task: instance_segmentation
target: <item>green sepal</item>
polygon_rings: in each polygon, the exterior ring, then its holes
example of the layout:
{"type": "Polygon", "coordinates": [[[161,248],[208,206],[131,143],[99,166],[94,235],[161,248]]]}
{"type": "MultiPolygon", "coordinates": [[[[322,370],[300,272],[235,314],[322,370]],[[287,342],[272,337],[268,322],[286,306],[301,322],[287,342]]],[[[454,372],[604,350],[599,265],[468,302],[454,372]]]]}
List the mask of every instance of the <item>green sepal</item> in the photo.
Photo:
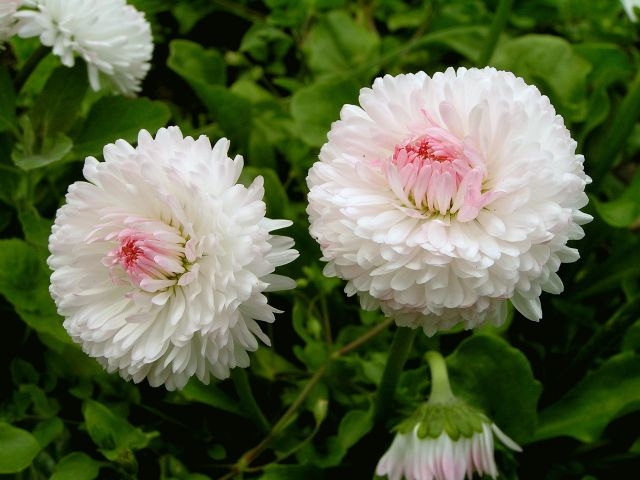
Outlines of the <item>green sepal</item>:
{"type": "Polygon", "coordinates": [[[405,434],[411,432],[418,425],[417,435],[419,439],[439,437],[444,431],[453,441],[457,441],[460,437],[471,438],[474,434],[483,432],[483,424],[491,424],[490,420],[482,412],[457,399],[451,402],[443,403],[439,402],[435,403],[428,402],[421,404],[411,416],[399,424],[395,429],[400,433],[405,434]]]}

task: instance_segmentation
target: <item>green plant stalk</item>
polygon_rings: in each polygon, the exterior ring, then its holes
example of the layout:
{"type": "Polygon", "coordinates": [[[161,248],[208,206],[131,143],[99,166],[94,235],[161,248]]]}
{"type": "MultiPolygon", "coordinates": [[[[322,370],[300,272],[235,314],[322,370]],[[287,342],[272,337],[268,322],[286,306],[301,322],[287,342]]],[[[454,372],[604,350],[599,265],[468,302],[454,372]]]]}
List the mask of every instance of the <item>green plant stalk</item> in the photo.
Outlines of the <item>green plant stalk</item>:
{"type": "Polygon", "coordinates": [[[481,68],[489,64],[492,57],[500,35],[507,23],[513,4],[513,0],[500,0],[489,31],[489,34],[483,49],[478,59],[477,66],[481,68]]]}
{"type": "Polygon", "coordinates": [[[428,363],[431,375],[431,393],[429,398],[429,402],[438,403],[447,403],[455,399],[450,386],[446,364],[444,358],[439,352],[430,349],[424,356],[428,363]]]}
{"type": "Polygon", "coordinates": [[[410,352],[417,330],[406,327],[399,327],[396,331],[392,342],[390,351],[379,388],[374,409],[374,422],[378,422],[385,417],[391,405],[399,377],[410,352]]]}
{"type": "Polygon", "coordinates": [[[243,410],[247,411],[255,425],[257,425],[264,433],[269,432],[271,426],[266,417],[260,408],[253,394],[245,368],[233,368],[231,371],[231,377],[240,400],[243,410]]]}
{"type": "MultiPolygon", "coordinates": [[[[227,475],[223,476],[220,480],[228,480],[242,472],[258,470],[253,468],[249,468],[250,465],[288,425],[309,394],[315,386],[323,377],[328,367],[331,362],[357,348],[386,329],[393,323],[393,319],[388,319],[369,331],[365,334],[346,345],[332,354],[325,365],[321,366],[307,382],[298,396],[276,423],[271,428],[263,440],[257,445],[243,454],[227,475]]],[[[407,328],[404,330],[410,330],[411,334],[411,342],[416,333],[407,328]]]]}
{"type": "Polygon", "coordinates": [[[50,48],[40,45],[27,59],[22,67],[16,75],[14,82],[14,86],[17,94],[20,91],[28,79],[35,70],[39,64],[47,55],[50,51],[50,48]]]}
{"type": "Polygon", "coordinates": [[[599,179],[603,177],[611,168],[621,152],[635,125],[640,113],[640,69],[633,80],[625,97],[621,103],[617,114],[607,129],[594,146],[590,154],[586,155],[588,164],[590,168],[589,173],[592,178],[599,179]]]}

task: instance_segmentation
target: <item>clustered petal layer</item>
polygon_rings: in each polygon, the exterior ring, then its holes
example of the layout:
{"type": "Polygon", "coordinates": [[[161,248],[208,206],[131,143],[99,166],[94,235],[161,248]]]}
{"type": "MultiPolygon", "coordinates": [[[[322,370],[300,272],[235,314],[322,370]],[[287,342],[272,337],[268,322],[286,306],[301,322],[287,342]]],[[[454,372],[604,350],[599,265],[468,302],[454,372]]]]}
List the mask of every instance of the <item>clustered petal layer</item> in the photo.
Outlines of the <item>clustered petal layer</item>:
{"type": "Polygon", "coordinates": [[[10,37],[14,34],[16,20],[15,13],[22,0],[3,0],[0,4],[0,46],[10,37]]]}
{"type": "Polygon", "coordinates": [[[268,304],[264,292],[295,287],[293,280],[273,273],[276,267],[292,261],[298,256],[289,237],[273,236],[270,231],[291,225],[290,221],[265,218],[263,179],[258,176],[248,188],[236,183],[243,168],[243,157],[228,158],[229,141],[221,139],[212,147],[205,135],[199,138],[183,137],[177,126],[159,130],[155,138],[144,130],[140,132],[136,149],[122,139],[104,148],[104,163],[88,156],[83,171],[86,180],[70,185],[65,204],[58,211],[49,241],[50,256],[47,262],[52,270],[50,291],[71,337],[110,371],[118,371],[123,378],[139,382],[146,377],[152,386],[164,385],[169,389],[181,388],[193,374],[206,383],[210,377],[225,378],[233,367],[245,367],[250,363],[247,352],[258,349],[258,339],[269,345],[269,339],[261,330],[258,321],[273,322],[276,310],[268,304]]]}
{"type": "Polygon", "coordinates": [[[579,210],[589,201],[583,189],[590,180],[583,171],[583,157],[575,153],[576,144],[546,96],[513,74],[487,67],[483,69],[450,68],[431,77],[423,72],[377,78],[372,87],[360,90],[360,106],[345,105],[328,135],[328,140],[308,175],[310,231],[320,245],[326,265],[324,274],[347,279],[346,293],[359,295],[363,308],[380,308],[402,326],[421,327],[428,336],[461,322],[470,329],[490,319],[497,325],[505,319],[507,298],[527,319],[541,319],[540,291],[559,293],[564,286],[556,273],[561,263],[574,261],[579,257],[577,249],[568,247],[567,241],[583,237],[581,226],[592,218],[579,210]]]}
{"type": "Polygon", "coordinates": [[[148,72],[153,49],[151,29],[143,14],[122,0],[24,0],[22,9],[15,15],[19,19],[18,34],[22,37],[30,37],[39,36],[41,43],[52,48],[54,54],[60,57],[63,64],[69,67],[74,65],[76,54],[84,59],[87,65],[90,84],[95,91],[100,88],[99,71],[111,79],[123,94],[132,94],[139,91],[141,82],[148,72]]]}
{"type": "Polygon", "coordinates": [[[475,433],[470,437],[463,437],[453,440],[444,431],[436,438],[420,438],[418,434],[419,424],[410,432],[396,435],[389,449],[380,460],[376,469],[377,475],[386,476],[391,480],[453,480],[472,479],[475,473],[496,478],[498,473],[494,457],[494,433],[503,444],[515,451],[522,449],[493,423],[483,423],[481,432],[475,433]]]}

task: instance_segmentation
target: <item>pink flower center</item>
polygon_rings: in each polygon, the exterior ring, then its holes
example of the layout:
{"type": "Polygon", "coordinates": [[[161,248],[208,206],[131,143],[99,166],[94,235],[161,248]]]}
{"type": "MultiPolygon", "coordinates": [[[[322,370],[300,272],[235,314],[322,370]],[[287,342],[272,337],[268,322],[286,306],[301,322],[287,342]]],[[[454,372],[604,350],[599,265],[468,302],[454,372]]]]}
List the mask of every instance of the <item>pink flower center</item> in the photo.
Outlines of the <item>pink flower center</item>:
{"type": "Polygon", "coordinates": [[[481,157],[470,147],[445,129],[438,127],[432,127],[423,135],[404,144],[396,146],[386,169],[391,187],[402,200],[422,212],[440,216],[455,215],[458,220],[463,222],[475,219],[480,211],[494,196],[489,192],[482,193],[482,186],[485,179],[486,169],[481,157]]]}
{"type": "Polygon", "coordinates": [[[131,228],[125,228],[118,233],[108,236],[117,240],[117,246],[107,254],[102,263],[109,267],[112,279],[116,283],[126,283],[126,277],[134,285],[147,292],[155,292],[177,284],[186,284],[188,275],[184,275],[194,256],[188,242],[175,232],[170,232],[165,228],[154,231],[138,230],[131,228]],[[122,269],[126,274],[125,278],[122,274],[122,269]]]}

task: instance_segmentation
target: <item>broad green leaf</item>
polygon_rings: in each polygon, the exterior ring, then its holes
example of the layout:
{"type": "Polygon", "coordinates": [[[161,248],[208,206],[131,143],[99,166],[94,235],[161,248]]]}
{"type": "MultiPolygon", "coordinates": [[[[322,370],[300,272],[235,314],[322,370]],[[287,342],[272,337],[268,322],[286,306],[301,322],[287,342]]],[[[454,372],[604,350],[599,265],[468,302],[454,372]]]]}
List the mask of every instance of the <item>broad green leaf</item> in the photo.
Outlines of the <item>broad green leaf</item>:
{"type": "Polygon", "coordinates": [[[27,431],[13,426],[4,422],[0,422],[0,474],[17,473],[29,466],[41,449],[40,445],[35,437],[27,431]]]}
{"type": "Polygon", "coordinates": [[[302,50],[306,55],[309,68],[318,76],[348,73],[352,74],[354,68],[362,64],[371,63],[379,54],[380,39],[375,31],[355,21],[351,15],[345,11],[334,10],[321,17],[317,23],[312,26],[302,46],[302,50]]]}
{"type": "Polygon", "coordinates": [[[299,369],[283,357],[277,354],[273,349],[265,348],[260,348],[252,354],[251,367],[251,372],[260,377],[273,381],[283,374],[289,374],[295,372],[299,373],[299,369]]]}
{"type": "Polygon", "coordinates": [[[107,451],[111,450],[122,449],[139,450],[147,447],[151,439],[157,436],[157,432],[144,432],[138,428],[133,426],[125,419],[114,413],[106,406],[96,401],[90,400],[85,400],[82,409],[85,421],[85,426],[89,435],[96,444],[102,449],[107,451]]]}
{"type": "Polygon", "coordinates": [[[320,146],[327,141],[327,134],[333,122],[339,120],[339,113],[343,105],[356,103],[359,86],[354,80],[333,79],[320,83],[315,83],[300,89],[291,97],[291,112],[296,125],[298,135],[308,144],[316,147],[320,146]]]}
{"type": "Polygon", "coordinates": [[[373,426],[373,406],[368,410],[361,410],[357,409],[348,411],[341,420],[338,429],[338,434],[328,438],[327,443],[328,453],[314,460],[315,464],[322,467],[329,467],[339,465],[349,449],[370,431],[373,426]]]}
{"type": "Polygon", "coordinates": [[[206,385],[196,379],[188,382],[184,388],[172,394],[170,397],[173,401],[180,402],[178,401],[196,402],[204,404],[242,417],[246,417],[245,412],[240,408],[239,404],[213,383],[206,385]]]}
{"type": "Polygon", "coordinates": [[[122,139],[130,143],[135,142],[141,129],[147,129],[153,136],[158,129],[166,124],[170,117],[170,110],[164,102],[150,100],[145,98],[127,98],[119,96],[106,96],[97,101],[92,107],[78,136],[74,139],[75,143],[73,153],[75,157],[82,158],[89,156],[96,156],[101,154],[104,146],[117,140],[122,139]]]}
{"type": "Polygon", "coordinates": [[[526,82],[535,85],[550,97],[552,103],[568,121],[579,121],[584,120],[586,113],[586,79],[592,68],[588,61],[576,53],[572,45],[563,38],[547,35],[531,34],[517,37],[499,44],[492,58],[492,64],[499,68],[511,71],[524,78],[526,82]]]}
{"type": "Polygon", "coordinates": [[[61,419],[58,416],[49,418],[38,423],[32,432],[34,436],[38,441],[41,447],[44,448],[56,439],[60,437],[64,430],[64,425],[61,419]]]}
{"type": "Polygon", "coordinates": [[[608,424],[620,415],[640,409],[640,355],[634,352],[625,352],[607,360],[598,368],[591,372],[561,399],[541,412],[539,418],[539,424],[535,437],[537,441],[555,437],[566,436],[588,443],[595,442],[608,424]]]}
{"type": "Polygon", "coordinates": [[[43,218],[33,205],[28,204],[18,209],[18,217],[26,240],[33,245],[46,248],[48,244],[48,239],[51,232],[52,220],[43,218]]]}
{"type": "Polygon", "coordinates": [[[598,212],[605,222],[612,226],[620,228],[626,228],[640,220],[640,171],[637,170],[631,182],[621,195],[616,199],[606,202],[600,201],[594,197],[591,198],[598,212]]]}
{"type": "Polygon", "coordinates": [[[251,105],[247,100],[225,88],[226,76],[225,64],[220,54],[214,50],[206,50],[198,44],[184,40],[173,40],[170,45],[170,54],[166,64],[185,80],[195,92],[224,132],[230,138],[232,142],[237,143],[236,147],[243,151],[247,143],[251,127],[251,105]]]}
{"type": "Polygon", "coordinates": [[[61,160],[72,150],[73,146],[71,139],[64,134],[58,132],[49,137],[46,137],[40,151],[36,153],[32,153],[16,150],[12,153],[12,158],[16,166],[24,170],[31,170],[45,166],[61,160]]]}
{"type": "Polygon", "coordinates": [[[77,62],[75,66],[71,68],[64,66],[60,66],[52,73],[35,103],[31,116],[34,128],[40,138],[46,138],[53,134],[67,132],[76,120],[81,107],[82,101],[87,90],[88,84],[85,65],[81,62],[77,62]]]}
{"type": "Polygon", "coordinates": [[[16,108],[15,102],[16,97],[11,78],[5,67],[0,67],[0,131],[10,129],[17,130],[17,120],[15,112],[16,108]]]}
{"type": "Polygon", "coordinates": [[[42,252],[21,240],[15,239],[2,239],[0,243],[0,291],[15,308],[20,317],[32,328],[40,334],[44,334],[63,344],[72,344],[73,342],[62,326],[62,320],[56,311],[55,305],[49,294],[48,290],[50,273],[46,267],[42,252]]]}
{"type": "Polygon", "coordinates": [[[541,392],[541,385],[534,377],[529,362],[523,353],[498,336],[482,334],[476,334],[464,340],[447,359],[453,393],[469,402],[473,406],[480,409],[503,430],[518,442],[524,442],[533,435],[537,421],[536,414],[537,402],[541,392]]]}
{"type": "Polygon", "coordinates": [[[54,470],[50,480],[94,480],[98,475],[102,464],[82,452],[72,452],[59,461],[54,470]]]}
{"type": "Polygon", "coordinates": [[[220,85],[224,86],[226,82],[226,65],[222,56],[217,50],[211,49],[206,49],[199,44],[188,40],[181,39],[171,40],[169,47],[169,57],[166,65],[188,82],[197,92],[197,88],[193,85],[201,86],[210,85],[220,85]]]}

